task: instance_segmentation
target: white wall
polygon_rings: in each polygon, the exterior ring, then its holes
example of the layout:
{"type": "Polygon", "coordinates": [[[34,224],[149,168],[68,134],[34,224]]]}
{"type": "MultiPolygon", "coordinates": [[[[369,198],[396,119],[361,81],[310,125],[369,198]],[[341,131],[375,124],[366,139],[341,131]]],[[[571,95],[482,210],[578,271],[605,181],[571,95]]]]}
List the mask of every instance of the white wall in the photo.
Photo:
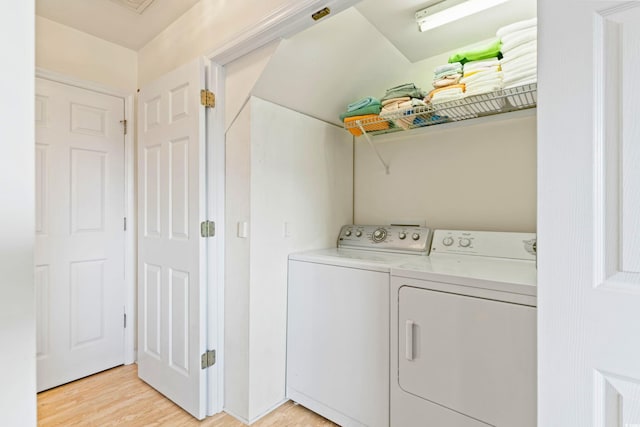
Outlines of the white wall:
{"type": "Polygon", "coordinates": [[[34,157],[34,43],[33,2],[14,2],[4,2],[0,17],[0,27],[3,35],[0,39],[0,47],[5,65],[0,72],[0,91],[2,98],[0,105],[0,138],[3,150],[0,160],[0,280],[0,340],[2,347],[0,354],[0,426],[36,426],[35,327],[33,252],[34,240],[34,157]]]}
{"type": "Polygon", "coordinates": [[[252,421],[285,399],[286,345],[287,257],[289,253],[308,249],[334,246],[337,229],[352,220],[352,138],[340,128],[257,98],[252,98],[227,134],[227,221],[225,330],[226,362],[225,373],[226,389],[225,410],[246,421],[252,421]],[[249,222],[249,239],[237,237],[237,222],[249,222]],[[285,224],[287,222],[290,235],[285,237],[285,224]]]}
{"type": "Polygon", "coordinates": [[[507,120],[502,116],[494,116],[494,120],[479,124],[469,121],[456,124],[435,126],[406,134],[400,133],[374,138],[380,153],[390,162],[390,174],[386,175],[374,152],[362,137],[357,138],[355,160],[355,223],[382,224],[399,221],[424,220],[433,228],[536,232],[536,117],[532,116],[507,120]]]}
{"type": "Polygon", "coordinates": [[[228,130],[234,120],[249,99],[256,83],[269,63],[280,43],[279,41],[275,41],[252,52],[241,57],[225,66],[225,130],[228,130]]]}
{"type": "Polygon", "coordinates": [[[112,88],[121,90],[134,94],[137,88],[138,54],[134,51],[36,15],[36,66],[76,78],[99,83],[112,88]]]}
{"type": "Polygon", "coordinates": [[[224,376],[225,380],[224,401],[224,410],[236,416],[248,419],[249,409],[249,328],[250,312],[249,295],[250,271],[250,239],[237,237],[238,223],[250,223],[251,207],[250,201],[251,181],[251,107],[247,104],[226,134],[226,167],[225,246],[225,325],[224,348],[225,353],[224,376]]]}

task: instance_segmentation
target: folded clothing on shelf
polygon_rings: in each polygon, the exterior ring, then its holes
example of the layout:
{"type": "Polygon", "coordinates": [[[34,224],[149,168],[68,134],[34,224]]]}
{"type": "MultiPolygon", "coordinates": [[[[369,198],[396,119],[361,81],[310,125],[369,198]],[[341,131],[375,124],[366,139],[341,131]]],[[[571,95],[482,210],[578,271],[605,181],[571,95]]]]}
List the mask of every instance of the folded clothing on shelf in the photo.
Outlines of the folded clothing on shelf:
{"type": "Polygon", "coordinates": [[[420,98],[424,98],[425,94],[420,88],[416,87],[414,83],[407,83],[388,89],[387,90],[385,96],[380,101],[384,101],[395,98],[403,97],[420,98]]]}
{"type": "Polygon", "coordinates": [[[347,112],[352,112],[373,105],[380,105],[380,101],[377,99],[373,97],[365,97],[348,105],[347,108],[347,112]]]}
{"type": "Polygon", "coordinates": [[[463,66],[459,61],[454,63],[450,63],[436,67],[434,71],[434,80],[442,78],[448,76],[462,73],[463,66]]]}
{"type": "Polygon", "coordinates": [[[378,102],[350,111],[347,111],[339,115],[340,120],[344,122],[346,118],[371,114],[379,114],[382,107],[380,101],[375,100],[378,102]]]}
{"type": "Polygon", "coordinates": [[[519,80],[515,81],[515,83],[509,83],[504,85],[504,89],[509,89],[520,86],[524,86],[537,83],[537,76],[534,76],[527,79],[528,78],[523,78],[519,80]]]}
{"type": "MultiPolygon", "coordinates": [[[[380,116],[377,114],[370,114],[366,115],[358,116],[353,116],[345,118],[344,121],[345,127],[359,121],[362,122],[362,127],[367,131],[376,131],[389,129],[390,125],[388,121],[384,120],[380,120],[380,116]]],[[[363,135],[359,125],[354,127],[348,127],[347,129],[352,135],[357,136],[363,135]]]]}
{"type": "Polygon", "coordinates": [[[475,61],[465,64],[463,77],[459,82],[465,84],[466,88],[465,93],[466,96],[476,95],[491,92],[502,89],[502,79],[503,77],[498,58],[490,60],[475,61]]]}
{"type": "Polygon", "coordinates": [[[519,72],[505,75],[503,81],[505,87],[513,87],[533,80],[535,81],[537,77],[537,69],[526,69],[519,72]]]}
{"type": "Polygon", "coordinates": [[[472,61],[465,63],[463,69],[463,74],[466,76],[474,72],[474,71],[478,71],[490,69],[494,67],[499,67],[501,61],[496,57],[482,60],[472,61]]]}
{"type": "Polygon", "coordinates": [[[398,105],[403,102],[411,100],[412,98],[407,96],[407,97],[390,98],[381,102],[383,109],[382,111],[388,111],[392,109],[398,109],[398,105]]]}
{"type": "Polygon", "coordinates": [[[455,84],[457,85],[448,86],[443,88],[435,89],[431,91],[428,97],[429,101],[433,104],[436,104],[449,101],[455,99],[460,99],[464,97],[465,89],[465,84],[455,84]]]}
{"type": "Polygon", "coordinates": [[[515,48],[504,54],[502,59],[500,61],[500,65],[505,64],[513,61],[523,57],[537,56],[537,40],[532,40],[515,48]]]}
{"type": "Polygon", "coordinates": [[[458,83],[462,77],[462,74],[453,74],[433,81],[433,84],[434,88],[441,88],[447,86],[454,85],[458,83]]]}
{"type": "Polygon", "coordinates": [[[496,35],[501,38],[506,35],[533,27],[537,27],[537,18],[534,17],[530,19],[516,22],[505,26],[497,30],[496,35]]]}
{"type": "Polygon", "coordinates": [[[537,20],[534,18],[527,20],[518,22],[505,26],[498,30],[497,35],[501,38],[503,45],[503,57],[500,62],[503,73],[503,82],[505,88],[509,88],[524,84],[535,83],[537,74],[537,20]]]}
{"type": "Polygon", "coordinates": [[[524,69],[537,69],[537,59],[535,54],[529,54],[502,64],[501,67],[503,72],[509,74],[513,73],[518,72],[524,69]]]}
{"type": "MultiPolygon", "coordinates": [[[[414,115],[416,112],[415,107],[426,107],[427,105],[425,102],[416,98],[403,97],[405,98],[396,98],[388,102],[384,105],[380,114],[380,117],[394,117],[394,122],[399,128],[408,129],[414,124],[414,115]],[[396,117],[399,115],[410,116],[408,117],[396,117]]],[[[430,113],[425,116],[430,116],[430,113]]]]}
{"type": "Polygon", "coordinates": [[[451,63],[459,62],[463,65],[468,62],[492,58],[496,57],[501,58],[501,42],[499,38],[485,43],[471,46],[460,51],[451,56],[448,62],[451,63]]]}
{"type": "Polygon", "coordinates": [[[510,51],[526,43],[537,39],[537,27],[532,27],[527,29],[522,30],[512,33],[506,35],[502,37],[502,52],[503,56],[507,55],[510,51]]]}

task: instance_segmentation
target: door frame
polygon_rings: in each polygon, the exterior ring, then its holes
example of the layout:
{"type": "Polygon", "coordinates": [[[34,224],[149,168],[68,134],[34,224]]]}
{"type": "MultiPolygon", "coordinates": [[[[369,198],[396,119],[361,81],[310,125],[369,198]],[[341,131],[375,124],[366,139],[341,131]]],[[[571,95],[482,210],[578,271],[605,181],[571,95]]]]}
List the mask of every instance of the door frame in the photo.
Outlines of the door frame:
{"type": "Polygon", "coordinates": [[[136,233],[137,227],[135,207],[135,146],[134,129],[135,131],[134,95],[126,92],[93,82],[87,81],[38,67],[35,68],[35,77],[102,94],[122,99],[124,107],[124,118],[127,122],[127,132],[124,136],[125,149],[124,158],[125,182],[124,197],[124,206],[126,221],[124,259],[125,280],[124,285],[125,293],[123,301],[127,322],[124,334],[124,365],[133,364],[136,360],[135,334],[137,317],[136,306],[136,233]]]}
{"type": "Polygon", "coordinates": [[[225,207],[225,105],[226,65],[237,59],[279,39],[294,35],[315,24],[310,17],[313,13],[327,6],[331,11],[330,17],[358,3],[361,0],[305,0],[281,6],[255,24],[241,30],[233,37],[224,42],[216,49],[205,57],[207,87],[216,95],[216,107],[208,112],[206,120],[208,129],[206,138],[207,164],[207,213],[216,223],[216,238],[207,242],[207,264],[215,267],[216,273],[208,275],[207,328],[207,340],[209,347],[217,350],[217,368],[209,373],[207,380],[208,406],[208,416],[222,412],[224,405],[224,317],[225,207]]]}

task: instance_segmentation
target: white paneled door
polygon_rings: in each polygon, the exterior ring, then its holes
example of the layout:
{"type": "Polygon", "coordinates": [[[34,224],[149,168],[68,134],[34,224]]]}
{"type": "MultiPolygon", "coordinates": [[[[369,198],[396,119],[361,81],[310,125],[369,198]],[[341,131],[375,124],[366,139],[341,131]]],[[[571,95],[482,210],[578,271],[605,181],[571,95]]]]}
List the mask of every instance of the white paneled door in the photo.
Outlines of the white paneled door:
{"type": "Polygon", "coordinates": [[[139,94],[138,189],[138,353],[139,377],[197,418],[202,420],[206,413],[206,369],[201,368],[201,355],[206,349],[206,286],[205,239],[200,236],[200,223],[205,217],[206,202],[205,183],[205,109],[200,102],[200,91],[204,86],[204,65],[200,60],[181,67],[142,88],[139,94]]]}
{"type": "Polygon", "coordinates": [[[121,121],[124,117],[124,99],[42,79],[36,79],[36,224],[35,267],[37,324],[37,387],[40,391],[122,364],[124,360],[124,199],[124,135],[121,121]]]}
{"type": "Polygon", "coordinates": [[[547,427],[640,427],[640,77],[640,1],[627,2],[574,0],[540,0],[539,5],[539,161],[538,267],[539,271],[539,425],[547,427]]]}

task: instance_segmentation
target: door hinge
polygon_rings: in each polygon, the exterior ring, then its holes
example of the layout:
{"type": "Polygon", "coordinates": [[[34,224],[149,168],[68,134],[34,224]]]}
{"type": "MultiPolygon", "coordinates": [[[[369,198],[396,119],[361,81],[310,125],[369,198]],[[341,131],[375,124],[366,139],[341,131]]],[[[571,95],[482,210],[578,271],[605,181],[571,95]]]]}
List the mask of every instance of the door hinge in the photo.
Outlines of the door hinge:
{"type": "Polygon", "coordinates": [[[123,131],[124,135],[127,135],[127,120],[125,119],[123,120],[120,121],[120,122],[123,126],[123,131]]]}
{"type": "Polygon", "coordinates": [[[128,327],[127,326],[127,317],[125,312],[124,314],[124,328],[128,327]]]}
{"type": "Polygon", "coordinates": [[[214,350],[209,350],[202,354],[201,359],[201,369],[205,369],[214,365],[216,361],[216,351],[214,350]]]}
{"type": "Polygon", "coordinates": [[[201,104],[206,107],[210,108],[214,108],[215,106],[215,94],[208,90],[204,89],[202,90],[201,91],[201,104]]]}
{"type": "Polygon", "coordinates": [[[125,217],[122,219],[124,220],[123,223],[124,221],[123,226],[125,232],[127,229],[127,218],[125,217]]]}
{"type": "Polygon", "coordinates": [[[214,237],[215,235],[215,223],[216,222],[207,220],[202,222],[200,227],[201,233],[201,237],[214,237]]]}

